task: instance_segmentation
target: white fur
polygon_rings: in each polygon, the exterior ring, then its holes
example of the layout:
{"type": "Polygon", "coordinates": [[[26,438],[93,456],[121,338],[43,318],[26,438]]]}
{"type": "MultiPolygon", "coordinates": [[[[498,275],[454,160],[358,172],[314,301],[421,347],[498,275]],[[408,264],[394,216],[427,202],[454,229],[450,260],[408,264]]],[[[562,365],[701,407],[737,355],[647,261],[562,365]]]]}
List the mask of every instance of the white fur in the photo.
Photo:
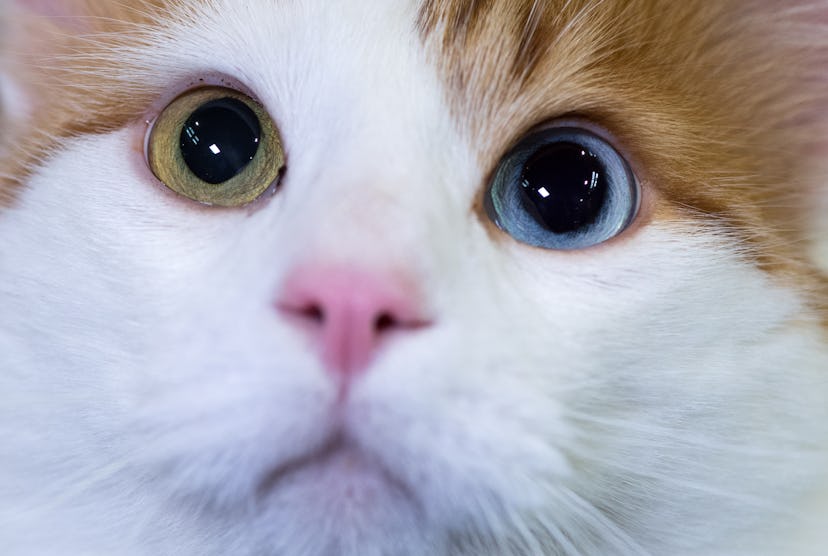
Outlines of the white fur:
{"type": "Polygon", "coordinates": [[[545,252],[491,237],[471,208],[484,186],[485,170],[452,125],[435,69],[425,59],[412,25],[415,7],[363,2],[225,2],[177,24],[140,55],[147,70],[126,78],[169,87],[198,75],[227,75],[251,87],[275,117],[287,147],[288,171],[280,190],[251,209],[211,210],[177,198],[155,181],[134,150],[142,137],[140,126],[69,141],[35,173],[16,206],[0,215],[0,540],[5,555],[56,554],[357,556],[559,554],[787,554],[822,550],[800,542],[799,528],[818,529],[825,521],[805,512],[805,499],[825,470],[828,417],[828,349],[801,296],[757,270],[722,229],[656,222],[613,246],[576,253],[545,252]],[[355,387],[346,416],[348,431],[372,463],[352,471],[347,461],[305,466],[263,494],[256,491],[272,469],[319,448],[330,432],[335,387],[299,334],[271,308],[282,277],[299,263],[334,262],[367,268],[401,270],[421,283],[435,326],[394,340],[355,387]]]}

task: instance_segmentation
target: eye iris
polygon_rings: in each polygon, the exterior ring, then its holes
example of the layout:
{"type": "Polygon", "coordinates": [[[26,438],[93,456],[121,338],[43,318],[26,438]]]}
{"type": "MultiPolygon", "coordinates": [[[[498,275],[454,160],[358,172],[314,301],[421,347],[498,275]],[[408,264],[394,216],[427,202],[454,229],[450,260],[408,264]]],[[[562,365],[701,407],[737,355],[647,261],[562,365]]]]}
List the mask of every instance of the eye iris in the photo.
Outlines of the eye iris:
{"type": "Polygon", "coordinates": [[[180,150],[185,163],[198,178],[210,184],[217,184],[227,181],[240,173],[254,157],[258,149],[261,133],[261,126],[255,113],[242,101],[232,98],[222,98],[207,102],[194,111],[184,124],[180,137],[180,150]]]}
{"type": "Polygon", "coordinates": [[[601,212],[604,201],[606,189],[605,169],[596,155],[583,146],[570,142],[559,142],[545,146],[532,155],[525,164],[521,176],[521,199],[526,209],[535,216],[538,221],[554,233],[562,234],[575,231],[593,222],[601,212]]]}

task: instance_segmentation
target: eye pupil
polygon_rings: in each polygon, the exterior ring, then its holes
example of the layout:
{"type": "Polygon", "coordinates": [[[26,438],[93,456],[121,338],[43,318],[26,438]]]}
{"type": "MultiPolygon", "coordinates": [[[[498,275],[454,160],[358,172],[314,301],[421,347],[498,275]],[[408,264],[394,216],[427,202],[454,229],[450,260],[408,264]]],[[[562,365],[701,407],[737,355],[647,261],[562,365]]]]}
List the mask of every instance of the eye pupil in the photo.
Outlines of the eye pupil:
{"type": "Polygon", "coordinates": [[[598,157],[583,146],[575,143],[562,141],[548,145],[540,149],[529,158],[524,165],[521,175],[521,198],[525,208],[545,227],[555,233],[561,234],[575,231],[584,226],[591,224],[601,213],[606,191],[605,170],[598,157]]]}
{"type": "Polygon", "coordinates": [[[228,97],[210,101],[202,105],[192,113],[183,126],[180,137],[180,149],[184,161],[192,173],[200,179],[211,184],[217,184],[227,181],[240,173],[253,159],[258,149],[261,133],[261,126],[255,113],[244,103],[237,99],[228,97]]]}

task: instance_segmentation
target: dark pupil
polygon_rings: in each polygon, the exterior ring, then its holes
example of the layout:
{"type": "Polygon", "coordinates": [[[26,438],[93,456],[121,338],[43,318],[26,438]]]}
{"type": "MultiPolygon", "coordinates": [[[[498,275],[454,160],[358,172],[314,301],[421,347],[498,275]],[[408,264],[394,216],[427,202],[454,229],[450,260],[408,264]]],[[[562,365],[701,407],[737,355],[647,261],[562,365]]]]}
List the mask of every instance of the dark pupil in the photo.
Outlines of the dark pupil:
{"type": "Polygon", "coordinates": [[[606,186],[603,166],[595,155],[581,145],[567,142],[560,142],[545,146],[532,155],[525,164],[521,175],[522,197],[525,208],[543,225],[554,233],[565,233],[574,231],[593,222],[600,213],[604,199],[606,186]]]}
{"type": "Polygon", "coordinates": [[[184,161],[192,172],[203,181],[213,184],[225,182],[240,173],[254,157],[258,148],[261,130],[257,116],[245,103],[233,98],[224,98],[210,101],[201,106],[186,120],[180,136],[180,147],[184,161]]]}

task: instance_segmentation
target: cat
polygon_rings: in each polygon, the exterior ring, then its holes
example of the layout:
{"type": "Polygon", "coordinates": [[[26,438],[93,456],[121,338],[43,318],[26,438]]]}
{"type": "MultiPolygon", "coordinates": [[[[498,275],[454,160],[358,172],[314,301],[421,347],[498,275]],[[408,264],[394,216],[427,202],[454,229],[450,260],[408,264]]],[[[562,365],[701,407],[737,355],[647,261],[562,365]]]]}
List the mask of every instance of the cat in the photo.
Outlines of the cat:
{"type": "Polygon", "coordinates": [[[828,554],[828,281],[820,228],[826,220],[825,122],[828,3],[815,1],[521,0],[192,0],[7,0],[2,6],[0,197],[0,549],[4,555],[268,555],[291,556],[714,555],[828,554]]]}

